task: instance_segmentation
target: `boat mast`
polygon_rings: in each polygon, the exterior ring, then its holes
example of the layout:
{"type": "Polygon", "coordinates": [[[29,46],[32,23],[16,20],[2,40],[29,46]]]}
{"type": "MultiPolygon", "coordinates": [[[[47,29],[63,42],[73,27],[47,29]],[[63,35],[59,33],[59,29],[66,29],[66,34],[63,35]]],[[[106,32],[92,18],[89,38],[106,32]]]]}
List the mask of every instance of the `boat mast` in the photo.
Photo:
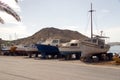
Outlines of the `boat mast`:
{"type": "Polygon", "coordinates": [[[91,5],[91,10],[89,11],[91,14],[91,39],[93,39],[93,21],[92,17],[94,10],[92,8],[92,2],[91,5]]]}

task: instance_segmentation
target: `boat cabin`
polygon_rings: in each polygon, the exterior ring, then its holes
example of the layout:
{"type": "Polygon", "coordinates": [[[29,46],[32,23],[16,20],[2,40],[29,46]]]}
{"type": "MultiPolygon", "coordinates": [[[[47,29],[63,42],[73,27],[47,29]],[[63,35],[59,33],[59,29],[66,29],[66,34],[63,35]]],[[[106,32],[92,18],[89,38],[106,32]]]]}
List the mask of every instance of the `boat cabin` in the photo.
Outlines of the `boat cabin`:
{"type": "Polygon", "coordinates": [[[75,47],[79,47],[80,45],[80,41],[78,40],[71,40],[70,42],[64,43],[63,42],[62,46],[68,46],[75,47]]]}
{"type": "Polygon", "coordinates": [[[88,43],[92,44],[97,45],[101,48],[104,48],[105,44],[105,40],[100,37],[96,36],[91,39],[90,39],[84,41],[88,41],[88,43]]]}
{"type": "Polygon", "coordinates": [[[56,46],[60,45],[60,39],[48,39],[44,42],[40,44],[53,45],[51,46],[56,46]]]}

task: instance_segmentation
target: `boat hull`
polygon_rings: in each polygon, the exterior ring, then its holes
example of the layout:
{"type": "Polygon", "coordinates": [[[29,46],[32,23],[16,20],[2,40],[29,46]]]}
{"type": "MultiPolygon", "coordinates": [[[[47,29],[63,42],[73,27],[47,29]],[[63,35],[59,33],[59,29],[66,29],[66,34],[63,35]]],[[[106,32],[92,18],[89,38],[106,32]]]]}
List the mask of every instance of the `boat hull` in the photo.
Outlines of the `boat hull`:
{"type": "Polygon", "coordinates": [[[80,47],[59,47],[59,49],[60,53],[64,55],[66,54],[73,53],[71,54],[77,53],[81,53],[80,47]]]}
{"type": "Polygon", "coordinates": [[[109,51],[110,46],[109,45],[105,45],[103,48],[101,45],[101,47],[97,45],[93,44],[89,44],[85,43],[81,45],[81,50],[82,54],[81,55],[82,57],[95,55],[96,54],[100,54],[107,53],[108,49],[109,51]]]}
{"type": "Polygon", "coordinates": [[[59,53],[58,47],[56,46],[47,45],[43,44],[36,44],[38,50],[41,54],[42,56],[49,55],[58,55],[59,53]]]}

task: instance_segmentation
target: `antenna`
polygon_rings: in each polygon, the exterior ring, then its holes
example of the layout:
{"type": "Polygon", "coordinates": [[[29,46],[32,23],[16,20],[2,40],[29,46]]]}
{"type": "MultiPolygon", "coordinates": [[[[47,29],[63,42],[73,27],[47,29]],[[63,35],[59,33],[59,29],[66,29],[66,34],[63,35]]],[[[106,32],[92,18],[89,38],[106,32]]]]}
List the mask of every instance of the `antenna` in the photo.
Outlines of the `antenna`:
{"type": "Polygon", "coordinates": [[[101,35],[102,37],[103,35],[103,31],[100,31],[101,35]]]}
{"type": "Polygon", "coordinates": [[[9,39],[11,42],[12,38],[12,37],[13,36],[9,35],[9,39]]]}
{"type": "Polygon", "coordinates": [[[15,32],[14,37],[15,35],[15,40],[17,40],[17,34],[15,32]]]}

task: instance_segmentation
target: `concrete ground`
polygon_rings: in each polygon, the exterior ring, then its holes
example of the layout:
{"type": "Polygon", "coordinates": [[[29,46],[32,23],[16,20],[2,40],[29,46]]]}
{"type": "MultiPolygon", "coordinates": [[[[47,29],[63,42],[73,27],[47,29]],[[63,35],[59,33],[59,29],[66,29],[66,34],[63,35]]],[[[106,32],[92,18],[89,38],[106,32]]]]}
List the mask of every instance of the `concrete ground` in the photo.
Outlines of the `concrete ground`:
{"type": "Polygon", "coordinates": [[[91,65],[83,63],[78,60],[79,61],[68,61],[50,60],[36,60],[32,58],[33,59],[22,57],[18,57],[4,56],[0,56],[0,80],[120,80],[120,67],[116,66],[105,66],[91,65]]]}

